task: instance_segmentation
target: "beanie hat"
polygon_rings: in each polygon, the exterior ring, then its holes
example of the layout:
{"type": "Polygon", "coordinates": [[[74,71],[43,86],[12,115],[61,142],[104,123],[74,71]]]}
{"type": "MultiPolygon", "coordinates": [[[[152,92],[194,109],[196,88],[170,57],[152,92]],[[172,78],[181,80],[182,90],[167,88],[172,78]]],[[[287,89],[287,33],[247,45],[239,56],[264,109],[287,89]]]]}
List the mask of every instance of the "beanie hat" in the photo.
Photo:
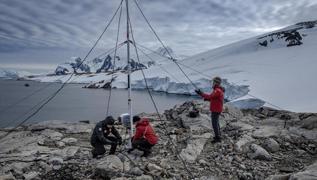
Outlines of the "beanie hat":
{"type": "Polygon", "coordinates": [[[105,119],[107,124],[109,125],[113,125],[115,121],[115,119],[111,116],[107,116],[109,117],[105,117],[107,118],[105,119]]]}
{"type": "Polygon", "coordinates": [[[140,121],[142,119],[138,116],[133,116],[133,123],[140,121]]]}
{"type": "Polygon", "coordinates": [[[213,82],[218,83],[216,84],[221,84],[222,81],[220,77],[217,76],[213,78],[213,82]]]}

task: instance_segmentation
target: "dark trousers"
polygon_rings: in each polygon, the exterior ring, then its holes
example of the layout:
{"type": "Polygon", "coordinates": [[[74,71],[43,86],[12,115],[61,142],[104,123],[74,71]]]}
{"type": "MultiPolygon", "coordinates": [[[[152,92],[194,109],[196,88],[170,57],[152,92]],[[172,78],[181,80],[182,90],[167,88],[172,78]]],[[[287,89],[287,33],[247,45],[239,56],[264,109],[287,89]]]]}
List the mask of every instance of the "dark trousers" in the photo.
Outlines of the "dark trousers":
{"type": "Polygon", "coordinates": [[[214,131],[215,137],[213,138],[218,139],[222,138],[221,137],[220,127],[219,123],[219,119],[220,113],[216,112],[212,112],[211,116],[213,129],[214,131]]]}
{"type": "Polygon", "coordinates": [[[154,145],[150,144],[147,140],[142,138],[143,139],[139,139],[132,142],[132,148],[134,149],[138,149],[144,152],[145,153],[150,153],[151,149],[154,145]]]}
{"type": "Polygon", "coordinates": [[[103,146],[106,145],[111,145],[110,151],[109,154],[114,154],[116,150],[118,139],[115,137],[110,136],[105,138],[109,139],[111,141],[116,142],[112,144],[108,143],[104,144],[99,141],[95,142],[91,142],[92,147],[93,145],[93,149],[92,151],[93,157],[96,157],[97,155],[101,155],[105,153],[106,151],[105,147],[103,146]]]}

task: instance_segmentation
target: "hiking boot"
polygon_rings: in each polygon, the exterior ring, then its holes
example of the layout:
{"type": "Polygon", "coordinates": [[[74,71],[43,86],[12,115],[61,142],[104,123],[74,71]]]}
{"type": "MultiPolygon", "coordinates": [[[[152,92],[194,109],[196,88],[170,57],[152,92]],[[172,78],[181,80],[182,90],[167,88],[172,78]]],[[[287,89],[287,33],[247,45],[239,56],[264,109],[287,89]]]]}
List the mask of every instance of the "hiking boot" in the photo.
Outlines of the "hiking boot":
{"type": "Polygon", "coordinates": [[[215,138],[210,142],[214,144],[220,142],[221,142],[221,138],[215,138]]]}
{"type": "Polygon", "coordinates": [[[92,154],[92,158],[95,159],[100,159],[104,156],[102,155],[92,154]]]}
{"type": "Polygon", "coordinates": [[[97,158],[98,155],[96,153],[94,149],[91,151],[92,157],[93,158],[97,158]]]}
{"type": "Polygon", "coordinates": [[[143,155],[140,157],[148,157],[151,153],[151,151],[144,151],[143,155]]]}
{"type": "Polygon", "coordinates": [[[114,155],[116,151],[116,148],[111,148],[109,152],[109,155],[114,155]]]}

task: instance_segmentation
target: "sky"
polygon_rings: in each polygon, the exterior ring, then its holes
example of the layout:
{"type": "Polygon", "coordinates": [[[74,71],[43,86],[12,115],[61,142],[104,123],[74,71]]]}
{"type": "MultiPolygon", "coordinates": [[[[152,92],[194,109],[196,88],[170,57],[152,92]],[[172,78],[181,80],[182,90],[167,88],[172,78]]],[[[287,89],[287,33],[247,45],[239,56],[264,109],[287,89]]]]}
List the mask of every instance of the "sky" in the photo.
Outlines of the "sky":
{"type": "MultiPolygon", "coordinates": [[[[0,68],[18,69],[33,72],[43,72],[52,71],[58,64],[68,61],[73,56],[84,57],[97,39],[109,21],[120,4],[120,0],[0,0],[0,68]]],[[[164,43],[173,49],[176,55],[189,56],[244,39],[282,28],[302,21],[317,20],[317,0],[195,0],[137,0],[144,13],[164,43]]],[[[136,42],[152,49],[157,49],[160,45],[140,14],[133,0],[129,0],[130,17],[136,42]]],[[[89,58],[91,58],[115,45],[119,13],[114,20],[89,58]]],[[[126,35],[125,5],[123,7],[122,20],[120,24],[119,41],[123,42],[126,35]]]]}

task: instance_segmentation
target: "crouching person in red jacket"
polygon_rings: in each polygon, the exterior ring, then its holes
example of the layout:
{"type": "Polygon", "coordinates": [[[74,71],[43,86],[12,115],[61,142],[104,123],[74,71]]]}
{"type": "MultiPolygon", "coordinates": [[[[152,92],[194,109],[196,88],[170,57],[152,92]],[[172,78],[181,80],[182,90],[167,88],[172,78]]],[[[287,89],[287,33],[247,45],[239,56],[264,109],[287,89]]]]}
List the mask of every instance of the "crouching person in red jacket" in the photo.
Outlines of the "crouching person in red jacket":
{"type": "Polygon", "coordinates": [[[211,94],[207,94],[202,92],[200,89],[194,91],[197,93],[197,94],[204,98],[204,100],[210,101],[210,107],[212,123],[213,128],[215,135],[213,142],[212,140],[213,143],[220,142],[221,142],[221,135],[219,123],[219,117],[223,109],[224,93],[224,89],[225,88],[221,87],[221,78],[219,77],[215,77],[213,80],[213,90],[211,94]]]}
{"type": "Polygon", "coordinates": [[[136,130],[134,135],[132,139],[132,149],[131,149],[128,151],[129,153],[135,149],[138,149],[144,152],[145,153],[141,156],[143,157],[147,157],[151,152],[151,148],[158,142],[158,138],[154,131],[154,130],[150,124],[148,119],[146,118],[141,118],[138,116],[134,116],[133,119],[133,123],[135,124],[135,128],[136,130]]]}

